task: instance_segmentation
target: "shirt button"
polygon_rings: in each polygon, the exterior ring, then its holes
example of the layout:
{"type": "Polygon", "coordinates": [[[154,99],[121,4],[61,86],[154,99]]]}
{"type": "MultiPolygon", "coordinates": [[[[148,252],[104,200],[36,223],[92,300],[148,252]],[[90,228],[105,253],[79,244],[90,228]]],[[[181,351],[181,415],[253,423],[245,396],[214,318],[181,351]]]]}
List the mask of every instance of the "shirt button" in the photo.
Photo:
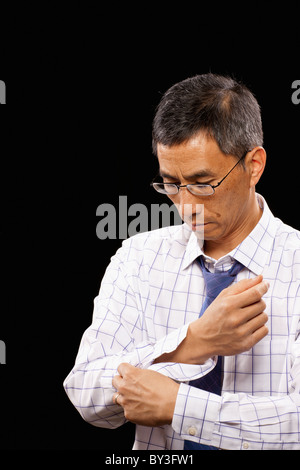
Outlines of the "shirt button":
{"type": "Polygon", "coordinates": [[[249,444],[247,442],[243,443],[243,447],[242,445],[243,449],[247,450],[249,448],[249,444]]]}
{"type": "Polygon", "coordinates": [[[188,430],[189,435],[191,436],[195,436],[197,433],[197,429],[194,427],[190,427],[188,430]]]}

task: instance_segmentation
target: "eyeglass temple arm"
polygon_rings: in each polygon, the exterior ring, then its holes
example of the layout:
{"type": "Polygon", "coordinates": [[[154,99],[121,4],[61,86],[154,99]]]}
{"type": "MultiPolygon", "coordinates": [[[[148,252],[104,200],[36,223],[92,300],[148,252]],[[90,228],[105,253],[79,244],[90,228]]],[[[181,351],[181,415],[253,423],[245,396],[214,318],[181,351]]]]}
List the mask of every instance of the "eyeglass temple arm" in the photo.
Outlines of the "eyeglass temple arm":
{"type": "Polygon", "coordinates": [[[252,151],[251,150],[247,150],[243,155],[236,163],[232,169],[215,185],[211,186],[214,188],[217,188],[224,180],[234,169],[246,156],[248,152],[252,151]]]}

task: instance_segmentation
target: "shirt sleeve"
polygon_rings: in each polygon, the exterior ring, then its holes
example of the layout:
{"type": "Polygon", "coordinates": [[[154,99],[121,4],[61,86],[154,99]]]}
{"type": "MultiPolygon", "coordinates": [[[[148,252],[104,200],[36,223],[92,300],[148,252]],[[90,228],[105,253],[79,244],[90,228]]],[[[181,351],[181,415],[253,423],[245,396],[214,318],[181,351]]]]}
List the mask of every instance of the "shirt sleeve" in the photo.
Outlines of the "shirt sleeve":
{"type": "Polygon", "coordinates": [[[240,450],[244,449],[261,450],[281,450],[300,449],[300,429],[299,425],[300,415],[300,336],[291,348],[291,358],[292,364],[289,376],[288,394],[281,396],[253,396],[243,393],[226,393],[221,397],[185,384],[180,385],[172,426],[175,431],[184,439],[225,449],[240,450]]]}
{"type": "Polygon", "coordinates": [[[143,278],[140,272],[138,277],[132,274],[138,271],[138,266],[132,266],[126,255],[126,244],[112,259],[102,281],[100,291],[94,302],[94,310],[92,324],[83,335],[74,367],[64,382],[65,389],[71,401],[85,420],[96,426],[110,428],[115,428],[125,423],[123,409],[113,403],[113,395],[116,391],[112,385],[112,378],[118,374],[117,369],[120,364],[125,362],[140,368],[150,368],[170,377],[175,380],[184,382],[200,377],[214,368],[215,360],[210,358],[203,366],[188,365],[173,363],[152,364],[154,360],[164,354],[175,350],[186,336],[188,325],[184,325],[166,335],[159,338],[149,334],[153,328],[150,320],[145,317],[147,296],[140,285],[136,287],[135,280],[143,278]]]}

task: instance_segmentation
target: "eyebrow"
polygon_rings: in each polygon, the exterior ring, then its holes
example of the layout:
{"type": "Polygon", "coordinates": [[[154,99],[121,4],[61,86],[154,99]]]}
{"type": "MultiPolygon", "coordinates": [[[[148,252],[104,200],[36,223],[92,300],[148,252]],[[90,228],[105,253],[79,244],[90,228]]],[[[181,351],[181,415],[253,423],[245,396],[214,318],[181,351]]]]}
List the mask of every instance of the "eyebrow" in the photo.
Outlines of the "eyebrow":
{"type": "MultiPolygon", "coordinates": [[[[215,177],[216,175],[212,171],[204,169],[190,175],[186,175],[184,178],[186,180],[193,180],[198,178],[209,177],[215,177]]],[[[171,175],[160,170],[159,171],[159,175],[163,178],[169,178],[167,179],[177,180],[177,178],[171,175]]]]}

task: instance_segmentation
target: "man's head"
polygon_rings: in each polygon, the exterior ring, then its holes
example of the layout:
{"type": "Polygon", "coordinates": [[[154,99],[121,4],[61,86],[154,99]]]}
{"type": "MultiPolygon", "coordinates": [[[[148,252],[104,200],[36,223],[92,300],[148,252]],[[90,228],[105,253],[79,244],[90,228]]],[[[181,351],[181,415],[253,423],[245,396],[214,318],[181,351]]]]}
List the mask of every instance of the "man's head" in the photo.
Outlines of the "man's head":
{"type": "Polygon", "coordinates": [[[189,78],[172,86],[163,96],[157,109],[153,124],[153,151],[157,156],[157,144],[168,146],[178,145],[192,138],[201,131],[214,139],[223,153],[233,155],[240,159],[248,149],[263,145],[263,135],[260,108],[253,94],[243,85],[230,78],[212,74],[205,74],[189,78]]]}
{"type": "MultiPolygon", "coordinates": [[[[244,86],[229,78],[210,74],[193,77],[176,84],[167,91],[160,102],[153,124],[153,149],[159,160],[160,173],[164,183],[174,183],[182,186],[199,183],[216,186],[214,194],[206,196],[196,195],[188,190],[194,187],[181,187],[177,194],[168,195],[189,224],[193,225],[197,215],[197,205],[204,204],[204,240],[223,244],[232,239],[230,246],[242,239],[258,221],[258,208],[255,198],[255,187],[264,169],[266,156],[262,147],[263,137],[260,108],[252,93],[244,86]],[[241,163],[236,166],[220,186],[217,185],[241,158],[241,163]],[[191,208],[187,214],[184,209],[185,205],[191,208]]],[[[194,230],[198,229],[194,224],[194,230]]]]}

